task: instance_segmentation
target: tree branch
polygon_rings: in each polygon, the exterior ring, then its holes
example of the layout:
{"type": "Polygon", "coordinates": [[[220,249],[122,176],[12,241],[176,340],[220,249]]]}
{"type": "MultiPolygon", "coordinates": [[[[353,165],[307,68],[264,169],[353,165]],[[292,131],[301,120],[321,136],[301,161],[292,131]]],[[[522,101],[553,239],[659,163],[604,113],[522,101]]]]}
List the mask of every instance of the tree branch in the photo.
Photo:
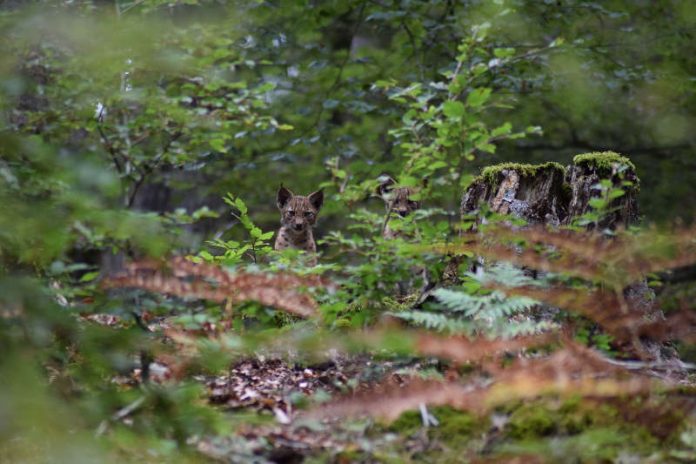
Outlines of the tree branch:
{"type": "Polygon", "coordinates": [[[160,164],[164,157],[168,152],[172,144],[183,134],[179,131],[172,135],[172,136],[162,149],[160,153],[149,163],[145,163],[143,168],[136,165],[136,169],[139,171],[140,175],[136,181],[130,194],[127,203],[128,208],[131,208],[134,203],[135,198],[139,190],[149,176],[160,164]]]}
{"type": "MultiPolygon", "coordinates": [[[[101,140],[109,153],[116,168],[119,174],[123,174],[124,170],[123,166],[118,158],[118,154],[106,135],[101,124],[97,122],[97,129],[100,135],[101,140]]],[[[101,117],[101,111],[100,114],[101,117]]]]}

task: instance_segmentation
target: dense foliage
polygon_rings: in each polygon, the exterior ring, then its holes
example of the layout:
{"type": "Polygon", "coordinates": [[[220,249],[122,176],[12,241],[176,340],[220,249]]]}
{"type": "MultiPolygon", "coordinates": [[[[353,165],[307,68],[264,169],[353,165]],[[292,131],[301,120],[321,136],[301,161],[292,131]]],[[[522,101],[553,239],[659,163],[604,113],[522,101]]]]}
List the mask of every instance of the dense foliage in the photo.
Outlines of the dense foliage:
{"type": "Polygon", "coordinates": [[[693,79],[696,9],[689,1],[335,1],[249,1],[9,2],[0,6],[0,123],[0,462],[187,461],[280,462],[301,456],[326,461],[395,461],[535,455],[541,459],[616,460],[623,456],[688,462],[696,456],[693,377],[694,342],[693,265],[696,261],[693,220],[695,104],[693,79]],[[484,206],[473,215],[459,215],[462,196],[473,181],[495,183],[503,169],[523,169],[511,164],[480,170],[501,161],[579,165],[596,161],[605,178],[593,185],[589,209],[561,228],[550,232],[484,206]],[[326,199],[318,218],[319,266],[310,266],[300,251],[273,252],[273,235],[279,223],[274,197],[281,182],[302,195],[323,187],[326,199]],[[391,214],[376,191],[386,173],[413,192],[410,200],[422,206],[404,218],[391,214]],[[658,223],[665,231],[634,225],[625,231],[606,226],[619,201],[640,190],[641,223],[658,223]],[[282,399],[253,402],[253,381],[233,395],[230,384],[266,376],[283,387],[282,399]],[[638,281],[666,312],[632,313],[629,287],[638,281]],[[316,374],[327,357],[343,369],[328,370],[321,388],[316,374]],[[362,417],[347,425],[318,419],[357,413],[362,417]],[[364,415],[397,419],[392,425],[364,419],[364,415]],[[575,155],[609,149],[631,158],[614,155],[575,155]],[[288,387],[295,370],[305,377],[288,387]]]}

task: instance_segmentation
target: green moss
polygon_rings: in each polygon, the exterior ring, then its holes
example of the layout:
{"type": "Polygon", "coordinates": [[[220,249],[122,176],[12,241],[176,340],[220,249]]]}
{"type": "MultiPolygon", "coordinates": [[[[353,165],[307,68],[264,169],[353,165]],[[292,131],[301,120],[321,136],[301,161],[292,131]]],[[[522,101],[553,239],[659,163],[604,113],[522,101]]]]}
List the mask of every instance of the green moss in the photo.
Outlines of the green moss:
{"type": "MultiPolygon", "coordinates": [[[[450,407],[434,407],[427,410],[438,420],[439,425],[429,429],[432,438],[438,439],[448,443],[454,443],[455,441],[471,435],[478,430],[485,429],[487,425],[481,423],[481,419],[467,412],[457,410],[450,407]]],[[[389,425],[388,430],[396,433],[410,435],[419,431],[423,428],[421,416],[419,411],[410,411],[404,413],[395,421],[389,425]]]]}
{"type": "Polygon", "coordinates": [[[460,411],[447,407],[434,408],[431,412],[439,422],[439,426],[433,430],[433,434],[437,437],[445,441],[460,439],[464,436],[469,436],[479,428],[480,424],[480,419],[469,413],[460,411]]]}
{"type": "Polygon", "coordinates": [[[557,417],[553,412],[539,405],[529,404],[521,407],[513,413],[507,426],[507,433],[510,437],[518,439],[525,439],[550,435],[556,431],[557,423],[557,417]]]}
{"type": "Polygon", "coordinates": [[[565,182],[562,185],[563,192],[563,196],[567,199],[570,199],[572,196],[572,188],[570,184],[565,182]]]}
{"type": "Polygon", "coordinates": [[[575,434],[583,432],[593,426],[597,426],[615,423],[618,416],[617,410],[605,404],[597,404],[584,402],[578,397],[567,399],[557,410],[558,429],[562,434],[575,434]]]}
{"type": "Polygon", "coordinates": [[[504,454],[518,455],[524,453],[546,457],[551,462],[613,462],[621,455],[627,453],[634,456],[647,456],[654,453],[658,444],[654,438],[632,430],[627,430],[609,427],[597,427],[573,436],[565,437],[553,437],[553,439],[527,440],[504,444],[497,450],[499,455],[504,454]]]}
{"type": "Polygon", "coordinates": [[[584,402],[577,398],[571,398],[555,407],[539,403],[530,403],[522,405],[512,412],[508,426],[508,435],[513,438],[522,439],[545,436],[556,433],[564,435],[570,435],[580,433],[592,427],[615,424],[619,418],[618,412],[611,406],[604,404],[596,404],[592,402],[584,402]]]}
{"type": "Polygon", "coordinates": [[[550,170],[556,170],[565,175],[565,168],[557,162],[548,162],[547,163],[535,165],[533,164],[509,163],[503,163],[487,167],[482,170],[481,175],[477,177],[474,181],[482,181],[491,185],[495,185],[499,182],[500,174],[503,170],[514,170],[523,178],[528,177],[532,177],[543,171],[550,170]]]}
{"type": "Polygon", "coordinates": [[[635,171],[635,165],[626,157],[611,151],[606,151],[604,152],[595,152],[577,155],[573,159],[573,163],[577,166],[590,166],[602,171],[611,171],[614,164],[622,164],[635,171]]]}
{"type": "Polygon", "coordinates": [[[624,452],[629,451],[633,454],[645,456],[650,454],[660,447],[660,440],[642,426],[626,421],[615,407],[589,400],[572,398],[560,403],[536,402],[523,404],[513,411],[505,430],[505,434],[508,439],[495,451],[499,453],[534,453],[565,461],[576,462],[611,461],[624,452]]]}
{"type": "Polygon", "coordinates": [[[422,426],[422,421],[420,413],[416,411],[407,411],[399,416],[399,418],[390,424],[387,428],[387,430],[397,433],[406,435],[410,435],[418,431],[422,426]]]}
{"type": "Polygon", "coordinates": [[[388,426],[384,430],[398,434],[402,439],[416,436],[423,440],[427,433],[427,440],[430,444],[427,450],[421,450],[404,461],[427,462],[461,462],[463,456],[476,452],[482,446],[481,437],[490,427],[489,419],[479,417],[470,413],[449,407],[429,407],[428,411],[436,418],[439,424],[434,427],[423,428],[420,412],[416,411],[406,412],[388,426]]]}
{"type": "MultiPolygon", "coordinates": [[[[492,457],[500,458],[525,455],[542,457],[550,462],[609,462],[627,454],[638,457],[651,456],[670,445],[643,426],[624,418],[625,405],[614,405],[579,397],[572,397],[564,400],[547,399],[530,402],[512,401],[496,409],[498,414],[510,416],[502,434],[492,441],[487,433],[490,429],[489,419],[483,418],[447,407],[428,408],[430,412],[439,420],[439,426],[425,429],[422,425],[420,413],[415,411],[405,413],[396,421],[378,430],[396,433],[403,440],[410,440],[415,436],[429,444],[428,448],[419,450],[403,459],[414,462],[460,462],[463,456],[470,456],[480,453],[484,443],[492,457]]],[[[393,449],[400,453],[404,441],[395,441],[393,449]]]]}

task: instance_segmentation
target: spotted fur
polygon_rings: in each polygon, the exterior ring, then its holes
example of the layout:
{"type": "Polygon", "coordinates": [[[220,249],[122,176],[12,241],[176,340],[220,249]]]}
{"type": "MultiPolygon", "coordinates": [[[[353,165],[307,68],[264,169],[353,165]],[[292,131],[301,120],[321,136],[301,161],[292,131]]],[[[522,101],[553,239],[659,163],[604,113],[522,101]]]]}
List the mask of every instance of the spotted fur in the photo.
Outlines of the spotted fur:
{"type": "Polygon", "coordinates": [[[399,235],[398,233],[389,228],[388,219],[390,215],[395,214],[405,217],[420,208],[420,202],[410,198],[418,191],[414,188],[410,187],[396,187],[396,181],[392,178],[388,176],[384,176],[380,179],[383,180],[377,188],[377,192],[384,200],[387,211],[387,221],[383,229],[383,238],[393,238],[399,235]]]}
{"type": "Polygon", "coordinates": [[[303,250],[311,255],[310,264],[316,265],[316,245],[312,229],[315,223],[319,212],[323,204],[323,191],[319,190],[306,196],[295,195],[282,184],[277,194],[277,205],[281,213],[281,227],[277,234],[274,249],[279,250],[290,248],[303,250]]]}

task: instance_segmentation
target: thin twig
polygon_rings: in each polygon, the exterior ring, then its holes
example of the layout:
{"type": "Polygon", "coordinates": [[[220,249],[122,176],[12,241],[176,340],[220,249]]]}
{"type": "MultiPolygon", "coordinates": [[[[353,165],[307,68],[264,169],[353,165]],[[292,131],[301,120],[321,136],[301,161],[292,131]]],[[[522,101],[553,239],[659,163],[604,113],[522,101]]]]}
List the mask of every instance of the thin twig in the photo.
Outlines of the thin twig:
{"type": "Polygon", "coordinates": [[[123,419],[131,414],[139,408],[145,401],[145,396],[142,396],[137,399],[128,405],[121,409],[115,413],[107,420],[103,420],[95,432],[95,436],[99,437],[104,434],[107,430],[108,426],[110,422],[116,422],[123,419]]]}
{"type": "Polygon", "coordinates": [[[628,370],[657,369],[661,369],[674,370],[676,367],[687,370],[696,370],[696,364],[679,361],[677,365],[667,362],[655,362],[633,361],[620,361],[604,357],[604,361],[610,364],[622,367],[628,370]]]}
{"type": "Polygon", "coordinates": [[[173,135],[162,149],[160,153],[149,163],[145,163],[144,167],[134,165],[140,174],[140,176],[134,185],[131,193],[128,198],[127,205],[129,208],[133,205],[136,196],[139,190],[151,173],[157,168],[158,168],[164,157],[168,153],[169,149],[175,140],[176,141],[182,134],[182,132],[178,132],[173,135]]]}
{"type": "Polygon", "coordinates": [[[120,10],[119,15],[119,16],[124,14],[136,7],[141,5],[141,4],[145,3],[145,0],[137,0],[139,1],[135,1],[130,5],[120,10]]]}
{"type": "MultiPolygon", "coordinates": [[[[119,174],[123,174],[124,170],[122,165],[118,158],[118,154],[109,140],[104,131],[102,125],[98,121],[97,125],[97,129],[100,135],[101,139],[107,150],[110,154],[116,168],[119,174]]],[[[102,115],[104,108],[102,108],[97,119],[99,119],[102,115]]]]}
{"type": "Polygon", "coordinates": [[[386,214],[381,229],[381,234],[383,237],[386,230],[386,228],[390,219],[391,213],[392,211],[390,207],[386,214]]]}

